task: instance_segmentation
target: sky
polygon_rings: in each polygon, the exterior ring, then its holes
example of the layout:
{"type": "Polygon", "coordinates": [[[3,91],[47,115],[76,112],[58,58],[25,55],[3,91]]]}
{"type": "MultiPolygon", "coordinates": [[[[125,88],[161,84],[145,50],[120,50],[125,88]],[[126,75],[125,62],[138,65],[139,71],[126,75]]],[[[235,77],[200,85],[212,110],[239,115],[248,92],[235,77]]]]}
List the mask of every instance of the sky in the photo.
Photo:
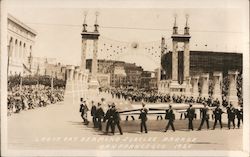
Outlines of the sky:
{"type": "MultiPolygon", "coordinates": [[[[160,63],[160,56],[159,58],[161,37],[165,37],[168,51],[172,50],[171,37],[175,14],[177,17],[177,24],[179,28],[179,32],[182,33],[186,22],[185,15],[189,16],[188,21],[191,36],[190,45],[190,50],[208,50],[215,51],[244,53],[249,42],[246,36],[248,32],[248,21],[246,16],[246,9],[241,7],[218,6],[214,5],[208,6],[204,3],[193,3],[194,8],[189,5],[176,6],[171,0],[163,2],[164,6],[160,6],[156,4],[145,7],[120,7],[122,3],[116,7],[111,8],[104,5],[79,5],[81,1],[71,1],[70,5],[62,5],[59,1],[52,5],[45,0],[44,3],[37,1],[25,1],[10,0],[8,7],[8,12],[38,32],[35,42],[34,49],[34,56],[56,58],[58,62],[65,64],[79,65],[81,53],[81,34],[84,17],[84,12],[87,12],[87,22],[89,31],[93,31],[93,27],[95,20],[95,13],[99,12],[98,20],[100,36],[98,47],[98,58],[103,59],[115,59],[135,63],[141,66],[146,70],[153,70],[159,67],[160,63]],[[137,49],[132,45],[137,44],[137,49]]],[[[87,59],[92,57],[92,43],[88,42],[88,49],[87,59]]]]}

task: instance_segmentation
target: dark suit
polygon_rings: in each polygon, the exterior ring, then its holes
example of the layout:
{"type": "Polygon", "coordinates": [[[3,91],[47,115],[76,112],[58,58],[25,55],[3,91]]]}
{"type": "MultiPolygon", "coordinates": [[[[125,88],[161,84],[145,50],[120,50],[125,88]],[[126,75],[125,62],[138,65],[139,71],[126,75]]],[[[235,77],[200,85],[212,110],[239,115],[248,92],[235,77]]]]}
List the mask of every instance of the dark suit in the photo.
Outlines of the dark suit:
{"type": "Polygon", "coordinates": [[[242,109],[237,109],[236,116],[238,120],[238,122],[237,127],[240,128],[240,126],[241,120],[243,124],[243,109],[241,108],[242,109]]]}
{"type": "Polygon", "coordinates": [[[173,123],[175,119],[175,116],[172,109],[168,109],[170,110],[166,110],[166,114],[165,119],[168,119],[169,120],[167,126],[166,125],[166,130],[164,131],[167,131],[170,125],[173,131],[175,131],[174,124],[173,123]]]}
{"type": "Polygon", "coordinates": [[[227,108],[228,120],[228,128],[229,130],[231,126],[231,122],[233,124],[233,128],[235,128],[235,109],[233,107],[229,107],[227,108]]]}
{"type": "Polygon", "coordinates": [[[221,128],[222,128],[221,116],[223,112],[222,109],[221,110],[218,106],[214,111],[213,114],[214,112],[215,119],[213,128],[214,130],[217,124],[217,122],[218,120],[221,128]]]}
{"type": "Polygon", "coordinates": [[[101,129],[102,131],[102,120],[104,116],[104,112],[102,108],[102,107],[97,107],[97,114],[96,112],[97,120],[97,125],[100,131],[101,129]]]}
{"type": "Polygon", "coordinates": [[[112,122],[112,126],[111,127],[113,135],[115,132],[115,126],[117,126],[119,131],[121,135],[123,134],[120,124],[120,120],[121,120],[119,112],[118,112],[115,108],[113,113],[112,111],[113,116],[111,117],[113,117],[112,122]]]}
{"type": "Polygon", "coordinates": [[[111,108],[109,109],[108,109],[105,115],[104,120],[105,122],[107,119],[106,129],[106,133],[108,133],[109,129],[110,127],[111,129],[112,121],[112,117],[113,119],[112,115],[113,117],[112,112],[113,112],[111,108]]]}
{"type": "Polygon", "coordinates": [[[91,113],[92,119],[94,126],[95,127],[97,127],[97,119],[96,115],[97,109],[95,105],[93,105],[91,109],[91,113]]]}
{"type": "Polygon", "coordinates": [[[195,109],[191,107],[190,106],[187,110],[187,117],[189,122],[188,125],[188,129],[194,130],[193,129],[193,120],[195,116],[195,109]]]}
{"type": "Polygon", "coordinates": [[[143,127],[145,129],[145,133],[147,133],[147,127],[146,123],[147,119],[147,114],[148,110],[146,108],[142,108],[141,111],[139,118],[140,120],[141,118],[141,132],[143,132],[143,127]]]}
{"type": "Polygon", "coordinates": [[[209,128],[209,118],[208,109],[209,108],[205,107],[201,109],[201,119],[202,117],[201,123],[198,129],[199,130],[201,130],[202,127],[205,121],[206,121],[207,127],[208,130],[209,128]]]}

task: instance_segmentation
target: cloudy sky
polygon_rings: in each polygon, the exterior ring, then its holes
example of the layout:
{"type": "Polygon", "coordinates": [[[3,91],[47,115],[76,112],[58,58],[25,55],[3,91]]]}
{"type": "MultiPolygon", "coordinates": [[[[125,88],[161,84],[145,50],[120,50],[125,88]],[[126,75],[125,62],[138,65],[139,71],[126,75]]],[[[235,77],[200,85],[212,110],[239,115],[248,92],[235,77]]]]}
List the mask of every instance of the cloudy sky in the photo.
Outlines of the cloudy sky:
{"type": "MultiPolygon", "coordinates": [[[[56,0],[48,2],[47,0],[42,1],[16,0],[9,0],[8,8],[8,12],[38,32],[34,49],[34,56],[55,58],[64,64],[80,64],[81,48],[81,35],[84,12],[88,13],[87,18],[88,30],[92,32],[95,19],[95,12],[99,11],[98,22],[100,26],[99,54],[99,58],[114,59],[123,60],[129,62],[134,62],[142,66],[147,70],[152,70],[159,66],[159,48],[162,36],[166,37],[168,50],[172,50],[171,36],[174,19],[174,15],[177,15],[177,24],[181,34],[185,25],[185,16],[189,14],[189,23],[191,36],[190,47],[191,50],[201,50],[222,51],[244,53],[248,44],[247,36],[248,22],[246,14],[247,10],[242,3],[233,4],[233,1],[224,1],[224,3],[217,3],[213,0],[209,3],[202,1],[195,1],[186,4],[184,1],[159,1],[159,3],[154,3],[151,1],[135,1],[134,5],[129,0],[127,4],[125,1],[117,1],[120,3],[114,3],[114,1],[101,1],[106,3],[99,4],[97,0],[90,3],[86,1],[75,0],[71,1],[60,1],[56,0]],[[137,48],[133,48],[133,43],[137,43],[137,48]]],[[[91,50],[92,52],[91,42],[88,42],[88,58],[92,57],[91,50]]]]}

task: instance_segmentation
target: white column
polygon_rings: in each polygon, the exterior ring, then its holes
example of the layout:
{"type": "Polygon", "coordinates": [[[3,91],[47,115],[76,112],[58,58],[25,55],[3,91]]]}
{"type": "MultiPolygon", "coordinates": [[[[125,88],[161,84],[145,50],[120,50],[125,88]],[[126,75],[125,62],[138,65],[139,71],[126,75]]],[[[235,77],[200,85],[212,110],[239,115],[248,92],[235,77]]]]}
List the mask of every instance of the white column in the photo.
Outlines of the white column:
{"type": "Polygon", "coordinates": [[[91,77],[92,80],[97,80],[97,65],[98,67],[97,63],[98,65],[97,60],[98,46],[98,40],[95,39],[93,43],[93,53],[92,68],[91,75],[92,79],[91,77]]]}
{"type": "Polygon", "coordinates": [[[193,79],[192,95],[195,99],[198,97],[199,97],[199,89],[198,84],[199,80],[199,76],[195,76],[191,79],[193,79]]]}
{"type": "Polygon", "coordinates": [[[23,53],[22,57],[25,62],[26,52],[26,46],[24,42],[23,44],[23,53]]]}
{"type": "Polygon", "coordinates": [[[18,58],[19,47],[18,40],[17,41],[16,39],[15,44],[14,57],[16,61],[16,58],[18,58]]]}
{"type": "Polygon", "coordinates": [[[81,52],[82,50],[81,55],[81,63],[80,70],[84,71],[86,68],[86,56],[87,50],[86,52],[87,48],[87,39],[82,39],[82,45],[81,50],[82,48],[81,52]]]}
{"type": "Polygon", "coordinates": [[[8,53],[9,57],[9,67],[12,63],[12,59],[14,54],[13,55],[14,47],[14,39],[12,38],[11,42],[10,40],[9,49],[9,53],[8,51],[9,55],[8,53]]]}
{"type": "Polygon", "coordinates": [[[74,81],[78,81],[78,74],[79,76],[78,72],[79,74],[79,69],[75,69],[74,72],[74,81]]]}
{"type": "Polygon", "coordinates": [[[222,73],[220,72],[214,72],[213,74],[214,80],[213,78],[214,83],[213,94],[213,98],[214,100],[218,99],[220,102],[221,105],[222,101],[222,85],[221,87],[222,83],[222,73]]]}
{"type": "Polygon", "coordinates": [[[78,74],[78,80],[81,81],[82,81],[82,71],[79,71],[78,74]]]}
{"type": "Polygon", "coordinates": [[[22,50],[23,52],[22,43],[20,40],[19,45],[19,50],[18,59],[20,59],[21,61],[22,57],[22,50]]]}
{"type": "Polygon", "coordinates": [[[190,72],[190,56],[189,45],[189,41],[185,41],[184,44],[184,80],[187,80],[189,78],[190,72]]]}
{"type": "Polygon", "coordinates": [[[177,49],[178,47],[178,43],[177,41],[173,41],[173,45],[172,60],[172,80],[178,82],[178,53],[177,49]]]}
{"type": "Polygon", "coordinates": [[[238,72],[236,71],[230,71],[228,72],[229,80],[229,86],[228,97],[228,101],[230,102],[235,106],[239,105],[238,104],[237,88],[237,80],[238,72]]]}
{"type": "Polygon", "coordinates": [[[188,75],[188,77],[186,77],[186,89],[185,94],[188,98],[189,97],[192,95],[191,89],[192,89],[191,83],[191,79],[188,75]]]}
{"type": "Polygon", "coordinates": [[[71,81],[73,80],[74,70],[74,66],[70,65],[67,65],[66,69],[67,71],[67,82],[68,80],[71,81]]]}
{"type": "Polygon", "coordinates": [[[204,74],[200,77],[202,78],[202,82],[201,97],[203,97],[208,98],[209,96],[208,92],[209,86],[209,74],[204,74]]]}

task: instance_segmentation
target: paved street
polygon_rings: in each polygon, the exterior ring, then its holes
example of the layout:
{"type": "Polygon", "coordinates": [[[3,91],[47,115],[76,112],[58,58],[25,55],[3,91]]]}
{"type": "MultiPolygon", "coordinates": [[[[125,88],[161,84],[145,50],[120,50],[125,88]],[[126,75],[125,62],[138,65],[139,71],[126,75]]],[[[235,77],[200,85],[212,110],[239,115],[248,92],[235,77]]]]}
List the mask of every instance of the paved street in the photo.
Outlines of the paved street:
{"type": "MultiPolygon", "coordinates": [[[[106,135],[92,128],[92,123],[88,126],[83,125],[82,122],[79,111],[79,103],[71,104],[69,100],[64,102],[63,102],[32,110],[24,111],[18,114],[14,114],[8,118],[8,147],[12,149],[91,149],[159,149],[170,150],[174,149],[187,150],[193,150],[197,149],[204,150],[239,150],[242,146],[242,129],[235,129],[227,130],[225,126],[223,129],[195,131],[188,131],[185,129],[187,125],[187,120],[176,120],[175,124],[177,131],[173,133],[171,130],[165,133],[163,131],[166,125],[166,120],[161,120],[157,121],[155,116],[150,117],[148,122],[149,134],[140,134],[139,129],[139,123],[137,115],[135,122],[130,119],[127,123],[124,116],[122,116],[122,127],[125,135],[114,134],[116,136],[106,135]]],[[[102,97],[107,97],[107,101],[114,101],[118,102],[120,100],[111,100],[111,96],[106,94],[101,94],[96,100],[102,97]]],[[[198,120],[193,123],[196,128],[200,121],[198,120]]]]}

